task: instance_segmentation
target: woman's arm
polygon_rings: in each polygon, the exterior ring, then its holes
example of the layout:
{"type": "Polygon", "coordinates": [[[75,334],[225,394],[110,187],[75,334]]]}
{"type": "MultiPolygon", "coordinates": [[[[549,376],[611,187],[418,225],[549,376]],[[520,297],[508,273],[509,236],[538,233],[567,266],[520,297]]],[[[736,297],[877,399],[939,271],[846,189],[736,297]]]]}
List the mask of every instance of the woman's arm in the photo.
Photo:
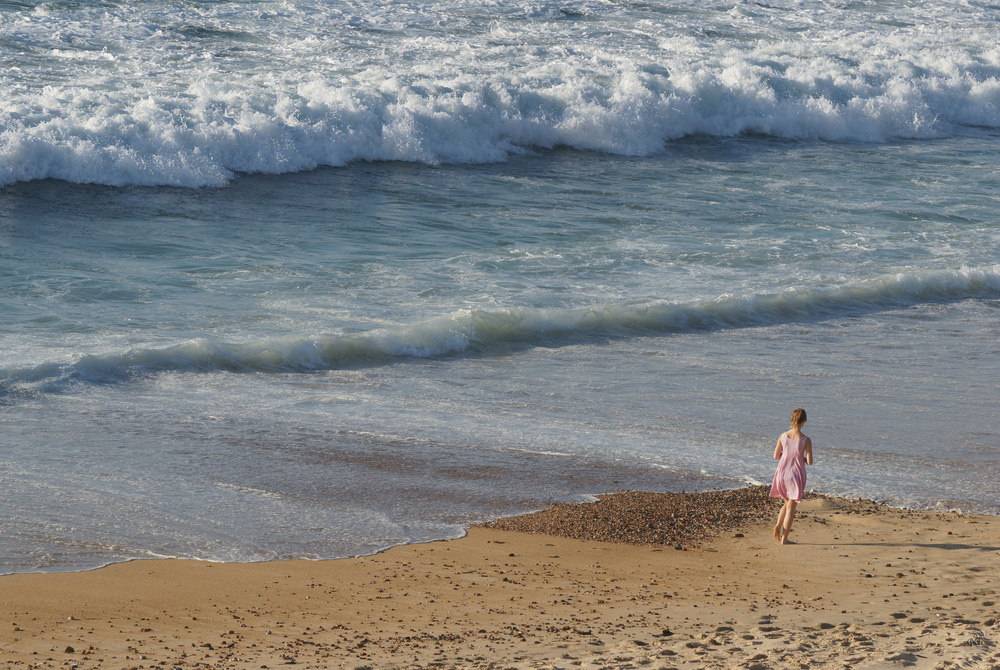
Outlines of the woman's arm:
{"type": "Polygon", "coordinates": [[[775,460],[779,460],[781,456],[783,448],[782,442],[783,434],[778,439],[773,458],[775,460]]]}
{"type": "Polygon", "coordinates": [[[810,466],[813,465],[813,448],[811,440],[812,439],[807,437],[804,451],[806,462],[806,464],[810,466]]]}

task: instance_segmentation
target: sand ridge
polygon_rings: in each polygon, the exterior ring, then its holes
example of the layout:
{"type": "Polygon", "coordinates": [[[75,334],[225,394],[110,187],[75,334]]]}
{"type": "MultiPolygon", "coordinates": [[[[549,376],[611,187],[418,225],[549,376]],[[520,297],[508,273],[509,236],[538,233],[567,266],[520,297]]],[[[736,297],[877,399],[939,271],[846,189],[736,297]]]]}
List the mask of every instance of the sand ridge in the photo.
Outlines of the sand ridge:
{"type": "Polygon", "coordinates": [[[0,662],[6,667],[69,668],[271,668],[287,665],[311,668],[890,668],[1000,668],[997,578],[1000,525],[995,517],[893,510],[872,503],[817,498],[803,502],[791,545],[779,546],[770,535],[770,520],[760,519],[739,530],[730,529],[694,548],[607,542],[475,527],[461,540],[397,547],[374,556],[333,561],[220,564],[170,560],[127,563],[85,573],[7,576],[0,579],[0,662]]]}

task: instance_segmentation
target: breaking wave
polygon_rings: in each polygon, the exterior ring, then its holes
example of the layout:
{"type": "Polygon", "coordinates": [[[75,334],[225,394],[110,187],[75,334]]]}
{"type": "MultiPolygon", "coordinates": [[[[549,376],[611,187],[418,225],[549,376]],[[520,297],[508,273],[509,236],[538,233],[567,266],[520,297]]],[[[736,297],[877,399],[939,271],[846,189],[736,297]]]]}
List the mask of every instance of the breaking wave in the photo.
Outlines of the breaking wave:
{"type": "Polygon", "coordinates": [[[463,310],[421,323],[380,329],[355,335],[304,336],[292,335],[242,343],[229,343],[197,338],[165,348],[139,349],[111,355],[86,355],[66,365],[54,363],[0,372],[0,387],[7,391],[27,385],[43,391],[63,389],[67,383],[114,383],[161,371],[200,372],[306,372],[386,364],[412,358],[438,357],[457,354],[488,356],[541,345],[548,346],[634,336],[661,336],[767,326],[864,314],[920,304],[1000,298],[1000,265],[987,268],[898,274],[831,289],[792,290],[773,294],[742,296],[722,296],[713,300],[686,303],[656,302],[640,305],[607,305],[573,309],[518,308],[483,310],[463,310]]]}
{"type": "Polygon", "coordinates": [[[550,4],[491,3],[489,8],[453,0],[446,8],[372,5],[353,14],[337,3],[256,3],[246,10],[192,9],[190,4],[80,8],[5,9],[0,25],[0,62],[24,63],[0,73],[0,185],[47,178],[112,185],[223,186],[238,173],[287,173],[360,161],[410,161],[432,163],[493,163],[534,149],[560,146],[638,156],[659,153],[670,140],[693,135],[732,136],[749,133],[776,137],[868,142],[945,136],[964,126],[1000,128],[1000,54],[992,9],[944,20],[932,6],[936,31],[921,32],[914,23],[868,20],[849,7],[739,3],[730,10],[679,5],[672,11],[582,3],[578,14],[550,4]],[[442,10],[454,16],[448,23],[438,19],[442,10]]]}

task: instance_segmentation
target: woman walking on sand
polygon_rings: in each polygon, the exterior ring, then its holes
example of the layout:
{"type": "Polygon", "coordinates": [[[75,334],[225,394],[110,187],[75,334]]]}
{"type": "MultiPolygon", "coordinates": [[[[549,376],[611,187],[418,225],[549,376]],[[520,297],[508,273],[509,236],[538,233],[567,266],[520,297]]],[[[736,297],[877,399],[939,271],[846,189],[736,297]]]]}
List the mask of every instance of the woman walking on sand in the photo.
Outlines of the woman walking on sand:
{"type": "Polygon", "coordinates": [[[774,453],[774,459],[779,461],[773,480],[770,496],[785,499],[772,535],[782,544],[788,543],[788,535],[791,530],[795,509],[802,499],[806,482],[806,464],[813,465],[813,451],[811,439],[802,433],[801,429],[807,419],[805,409],[798,408],[792,411],[790,428],[779,437],[774,453]]]}

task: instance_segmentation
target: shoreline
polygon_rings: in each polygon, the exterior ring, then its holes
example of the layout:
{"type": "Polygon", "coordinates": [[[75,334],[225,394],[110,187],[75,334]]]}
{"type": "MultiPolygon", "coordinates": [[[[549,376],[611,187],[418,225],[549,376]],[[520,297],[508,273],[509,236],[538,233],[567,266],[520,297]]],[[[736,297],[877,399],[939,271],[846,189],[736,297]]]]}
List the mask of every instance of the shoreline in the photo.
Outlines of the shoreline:
{"type": "MultiPolygon", "coordinates": [[[[362,558],[232,564],[173,559],[137,560],[84,572],[15,574],[0,577],[0,602],[8,620],[0,641],[0,661],[13,667],[140,668],[259,668],[293,664],[313,668],[733,668],[799,668],[801,663],[848,665],[853,668],[900,667],[937,668],[1000,665],[996,552],[1000,551],[1000,517],[902,510],[873,503],[811,496],[800,505],[790,545],[780,546],[771,537],[766,503],[736,526],[678,545],[668,532],[661,543],[631,544],[552,535],[546,522],[596,533],[649,534],[649,514],[674,495],[671,526],[705,523],[713,514],[742,513],[731,501],[705,503],[705,495],[624,492],[600,496],[597,503],[559,504],[537,513],[471,527],[464,538],[396,547],[362,558]],[[598,511],[603,508],[619,518],[619,529],[598,511]]],[[[752,498],[754,486],[734,492],[752,498]]]]}

